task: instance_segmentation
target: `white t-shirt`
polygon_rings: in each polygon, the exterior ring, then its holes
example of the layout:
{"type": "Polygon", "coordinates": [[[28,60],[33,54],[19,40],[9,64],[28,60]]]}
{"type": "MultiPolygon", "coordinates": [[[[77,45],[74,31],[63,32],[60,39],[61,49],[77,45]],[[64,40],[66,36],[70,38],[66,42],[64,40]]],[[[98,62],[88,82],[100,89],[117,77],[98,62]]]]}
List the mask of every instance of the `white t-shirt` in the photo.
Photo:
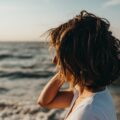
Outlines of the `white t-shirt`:
{"type": "Polygon", "coordinates": [[[112,97],[107,87],[106,88],[106,89],[102,91],[94,93],[93,95],[86,98],[80,103],[78,105],[73,111],[74,112],[70,113],[68,117],[67,116],[78,96],[78,92],[76,88],[74,90],[74,96],[70,106],[68,110],[67,109],[67,114],[65,115],[65,120],[118,120],[117,119],[115,108],[113,102],[112,97]],[[67,119],[66,118],[67,117],[67,119]]]}

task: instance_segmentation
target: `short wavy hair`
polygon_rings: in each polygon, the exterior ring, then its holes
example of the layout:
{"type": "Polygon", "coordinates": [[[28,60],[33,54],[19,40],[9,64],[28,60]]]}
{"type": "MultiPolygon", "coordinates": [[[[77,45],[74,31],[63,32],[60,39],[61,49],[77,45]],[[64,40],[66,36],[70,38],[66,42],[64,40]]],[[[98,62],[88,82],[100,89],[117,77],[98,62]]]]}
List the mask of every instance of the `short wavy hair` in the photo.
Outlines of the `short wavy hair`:
{"type": "Polygon", "coordinates": [[[50,46],[54,47],[58,46],[56,50],[58,60],[61,67],[61,69],[66,76],[66,74],[67,69],[74,77],[73,86],[74,86],[78,83],[80,83],[81,87],[82,88],[86,87],[90,89],[95,89],[109,85],[120,76],[120,42],[116,37],[112,35],[112,32],[108,29],[110,28],[110,24],[108,20],[104,18],[101,18],[95,15],[84,10],[82,11],[81,11],[79,15],[77,15],[72,19],[71,19],[67,22],[57,27],[50,30],[50,38],[51,36],[50,42],[50,46]]]}

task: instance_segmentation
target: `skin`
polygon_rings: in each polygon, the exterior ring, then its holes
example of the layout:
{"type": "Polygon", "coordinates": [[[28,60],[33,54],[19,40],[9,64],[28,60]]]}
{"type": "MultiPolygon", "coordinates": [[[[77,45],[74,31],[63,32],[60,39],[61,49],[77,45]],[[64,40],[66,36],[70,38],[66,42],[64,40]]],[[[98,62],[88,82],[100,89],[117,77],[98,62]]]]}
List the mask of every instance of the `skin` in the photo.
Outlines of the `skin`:
{"type": "MultiPolygon", "coordinates": [[[[64,108],[62,109],[70,107],[70,105],[74,95],[73,93],[73,89],[67,89],[63,91],[60,91],[60,89],[65,82],[67,82],[69,81],[65,81],[65,78],[63,77],[61,77],[60,72],[59,72],[55,74],[51,79],[45,86],[41,92],[38,98],[37,103],[41,106],[49,109],[50,107],[50,109],[55,108],[64,108]]],[[[81,95],[80,91],[80,87],[81,86],[77,85],[75,87],[78,91],[79,92],[79,96],[77,100],[76,99],[76,104],[78,104],[81,100],[81,99],[86,97],[92,95],[92,92],[86,89],[85,89],[81,95]]],[[[67,79],[71,79],[72,77],[68,72],[67,75],[68,76],[67,79]]],[[[70,85],[70,82],[69,83],[70,85]]]]}
{"type": "MultiPolygon", "coordinates": [[[[72,75],[68,72],[67,73],[67,77],[66,79],[69,79],[69,81],[66,81],[65,78],[65,77],[60,75],[60,72],[59,72],[55,74],[50,81],[46,84],[44,88],[41,92],[37,101],[37,103],[41,106],[45,108],[52,109],[56,108],[60,109],[64,109],[70,107],[71,103],[73,99],[74,95],[73,89],[67,89],[63,91],[60,91],[60,89],[65,82],[67,82],[68,82],[70,86],[70,81],[72,79],[72,75]]],[[[86,88],[84,88],[84,90],[82,94],[81,95],[80,85],[78,84],[74,87],[77,89],[78,93],[79,93],[77,98],[74,103],[74,104],[68,114],[66,118],[66,120],[69,116],[79,104],[81,102],[87,97],[93,95],[94,92],[91,91],[86,88]]],[[[99,89],[101,90],[105,89],[104,87],[102,88],[99,89]]]]}
{"type": "Polygon", "coordinates": [[[43,107],[48,108],[64,108],[69,107],[70,104],[73,97],[73,92],[72,90],[68,90],[62,91],[59,90],[64,83],[65,83],[65,79],[63,77],[62,79],[59,72],[55,74],[51,79],[45,86],[43,90],[42,90],[40,94],[37,102],[39,102],[37,103],[43,107]]]}

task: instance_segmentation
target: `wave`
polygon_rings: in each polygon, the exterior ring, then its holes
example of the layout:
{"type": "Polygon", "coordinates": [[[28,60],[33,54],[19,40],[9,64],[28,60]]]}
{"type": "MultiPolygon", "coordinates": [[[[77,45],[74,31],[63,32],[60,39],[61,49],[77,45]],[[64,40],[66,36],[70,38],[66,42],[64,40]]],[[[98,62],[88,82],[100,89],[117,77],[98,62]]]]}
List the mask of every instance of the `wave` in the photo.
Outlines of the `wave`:
{"type": "Polygon", "coordinates": [[[0,71],[0,78],[6,77],[10,79],[14,79],[27,78],[31,79],[35,78],[33,79],[46,78],[51,76],[55,73],[51,71],[40,71],[32,72],[34,71],[30,72],[26,71],[27,72],[21,71],[14,71],[12,72],[8,71],[10,72],[4,71],[0,71]]]}
{"type": "Polygon", "coordinates": [[[34,57],[33,55],[20,55],[16,56],[18,55],[7,54],[3,54],[1,55],[0,56],[0,60],[9,59],[10,58],[11,59],[15,58],[20,59],[30,59],[34,57]]]}
{"type": "Polygon", "coordinates": [[[2,87],[0,87],[0,94],[1,94],[5,93],[9,91],[9,89],[2,87]]]}

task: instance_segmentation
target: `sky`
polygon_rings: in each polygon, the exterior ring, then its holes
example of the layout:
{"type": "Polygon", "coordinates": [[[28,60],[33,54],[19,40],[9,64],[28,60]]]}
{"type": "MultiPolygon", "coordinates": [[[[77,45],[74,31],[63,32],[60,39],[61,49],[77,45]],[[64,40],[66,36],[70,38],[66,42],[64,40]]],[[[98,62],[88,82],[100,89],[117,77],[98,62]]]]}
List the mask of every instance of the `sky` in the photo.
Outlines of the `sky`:
{"type": "Polygon", "coordinates": [[[110,21],[111,25],[111,29],[115,35],[119,38],[120,38],[120,11],[120,0],[0,0],[0,41],[41,41],[40,35],[42,34],[49,29],[57,26],[65,22],[79,14],[81,10],[86,10],[95,14],[98,16],[107,18],[110,21]]]}

